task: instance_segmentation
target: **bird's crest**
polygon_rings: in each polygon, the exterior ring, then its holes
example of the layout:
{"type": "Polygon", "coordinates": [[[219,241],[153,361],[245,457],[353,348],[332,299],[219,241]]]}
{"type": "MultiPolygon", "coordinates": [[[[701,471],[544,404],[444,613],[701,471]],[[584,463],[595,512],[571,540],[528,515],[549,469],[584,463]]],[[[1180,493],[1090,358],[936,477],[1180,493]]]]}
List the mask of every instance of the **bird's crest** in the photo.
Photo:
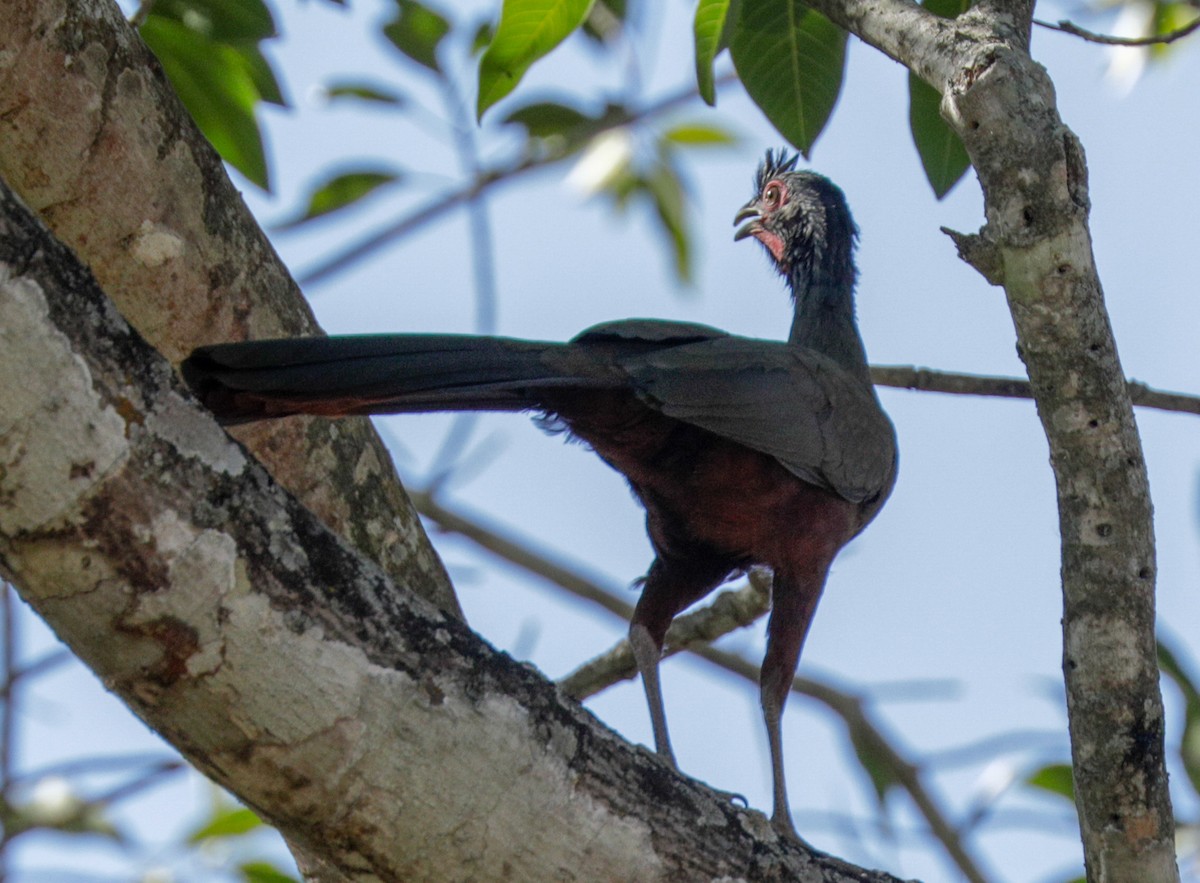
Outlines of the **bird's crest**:
{"type": "Polygon", "coordinates": [[[795,153],[790,154],[784,147],[778,150],[768,149],[765,158],[758,168],[755,181],[756,192],[761,192],[767,183],[774,178],[786,172],[794,171],[799,159],[799,155],[795,153]]]}

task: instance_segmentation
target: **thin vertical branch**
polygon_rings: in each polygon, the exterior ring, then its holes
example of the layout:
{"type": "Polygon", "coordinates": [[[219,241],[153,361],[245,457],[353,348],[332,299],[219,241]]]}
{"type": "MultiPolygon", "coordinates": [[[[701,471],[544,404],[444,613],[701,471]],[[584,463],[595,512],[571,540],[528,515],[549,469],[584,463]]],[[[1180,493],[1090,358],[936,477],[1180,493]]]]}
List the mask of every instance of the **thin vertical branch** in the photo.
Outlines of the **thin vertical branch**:
{"type": "MultiPolygon", "coordinates": [[[[478,334],[494,334],[497,326],[498,301],[496,280],[494,239],[484,190],[475,190],[466,202],[475,304],[474,328],[478,334]]],[[[453,76],[444,73],[440,79],[443,100],[451,122],[450,126],[462,172],[471,180],[480,180],[484,173],[473,123],[464,98],[453,76]]],[[[478,413],[468,412],[456,414],[430,469],[433,481],[438,484],[449,472],[460,457],[478,423],[478,413]]]]}

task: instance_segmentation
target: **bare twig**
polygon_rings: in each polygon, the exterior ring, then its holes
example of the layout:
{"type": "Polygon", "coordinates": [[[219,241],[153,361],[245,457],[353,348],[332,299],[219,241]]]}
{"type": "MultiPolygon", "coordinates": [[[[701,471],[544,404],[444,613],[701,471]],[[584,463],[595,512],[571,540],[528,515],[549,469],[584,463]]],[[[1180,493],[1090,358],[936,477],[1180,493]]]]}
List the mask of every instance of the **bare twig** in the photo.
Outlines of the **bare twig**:
{"type": "MultiPolygon", "coordinates": [[[[878,385],[896,388],[956,394],[1031,399],[1032,395],[1029,381],[1011,377],[976,375],[932,370],[913,366],[871,366],[872,379],[878,385]]],[[[1168,411],[1200,415],[1200,396],[1154,389],[1138,381],[1128,380],[1128,389],[1134,405],[1168,411]]]]}
{"type": "MultiPolygon", "coordinates": [[[[805,678],[795,678],[792,690],[821,702],[841,717],[859,753],[870,753],[908,793],[929,824],[930,829],[962,873],[971,883],[986,883],[987,879],[921,778],[919,768],[905,760],[868,717],[861,698],[844,693],[828,685],[805,678]]],[[[458,533],[488,551],[521,568],[600,606],[627,622],[634,608],[589,578],[534,551],[525,543],[504,535],[442,505],[424,492],[409,492],[418,511],[445,531],[458,533]]],[[[686,646],[691,652],[757,684],[758,667],[740,657],[696,641],[710,640],[749,623],[765,612],[765,573],[752,571],[749,587],[721,593],[714,603],[676,621],[667,637],[668,654],[686,646]]],[[[562,688],[573,695],[590,695],[615,682],[632,677],[636,666],[624,640],[591,665],[585,666],[566,678],[562,688]],[[609,683],[602,684],[601,671],[609,683]]]]}
{"type": "Polygon", "coordinates": [[[1065,19],[1055,24],[1035,19],[1034,23],[1044,28],[1058,31],[1078,37],[1086,41],[1105,45],[1125,47],[1139,47],[1169,44],[1188,36],[1200,29],[1200,17],[1186,25],[1168,33],[1143,37],[1121,37],[1096,33],[1080,27],[1065,19]]]}

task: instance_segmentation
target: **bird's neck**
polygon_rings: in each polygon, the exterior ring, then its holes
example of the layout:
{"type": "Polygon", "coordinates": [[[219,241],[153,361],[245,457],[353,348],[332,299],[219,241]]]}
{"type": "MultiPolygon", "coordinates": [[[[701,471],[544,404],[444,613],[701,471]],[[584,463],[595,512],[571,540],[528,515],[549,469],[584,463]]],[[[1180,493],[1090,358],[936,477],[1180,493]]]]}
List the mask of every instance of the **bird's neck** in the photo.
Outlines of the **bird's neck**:
{"type": "Polygon", "coordinates": [[[841,278],[832,278],[827,274],[810,275],[793,273],[790,280],[795,303],[795,313],[788,343],[818,351],[838,364],[869,387],[871,383],[867,358],[855,321],[853,295],[854,276],[852,269],[841,278]]]}

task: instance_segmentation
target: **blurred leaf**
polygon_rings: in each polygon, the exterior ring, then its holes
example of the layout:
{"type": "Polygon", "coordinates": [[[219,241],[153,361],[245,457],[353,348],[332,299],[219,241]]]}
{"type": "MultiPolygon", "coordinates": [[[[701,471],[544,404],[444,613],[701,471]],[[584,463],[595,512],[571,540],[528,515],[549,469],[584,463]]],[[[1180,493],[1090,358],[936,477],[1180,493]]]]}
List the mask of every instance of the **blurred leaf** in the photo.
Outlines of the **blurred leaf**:
{"type": "Polygon", "coordinates": [[[493,23],[489,20],[480,23],[477,28],[472,39],[472,43],[471,56],[476,55],[483,51],[491,42],[494,38],[495,30],[493,23]]]}
{"type": "Polygon", "coordinates": [[[189,843],[197,843],[210,839],[244,835],[265,825],[260,818],[250,809],[234,805],[222,805],[215,808],[213,814],[207,822],[192,833],[188,838],[189,843]]]}
{"type": "Polygon", "coordinates": [[[1158,663],[1161,671],[1169,677],[1181,691],[1185,703],[1184,726],[1180,742],[1180,755],[1183,766],[1194,791],[1200,795],[1200,691],[1197,686],[1197,678],[1181,662],[1178,656],[1161,638],[1158,643],[1158,663]]]}
{"type": "Polygon", "coordinates": [[[663,132],[662,137],[664,141],[677,145],[705,147],[712,146],[735,146],[738,142],[738,137],[728,130],[717,125],[697,122],[675,124],[663,132]]]}
{"type": "Polygon", "coordinates": [[[245,62],[248,70],[261,99],[277,106],[286,107],[287,103],[283,95],[281,87],[270,64],[259,48],[257,44],[231,44],[232,48],[240,54],[245,62]]]}
{"type": "Polygon", "coordinates": [[[238,869],[246,883],[299,883],[298,879],[264,861],[254,861],[241,864],[238,869]]]}
{"type": "Polygon", "coordinates": [[[1060,796],[1073,803],[1074,799],[1073,790],[1073,773],[1070,765],[1064,763],[1048,764],[1028,776],[1025,781],[1027,785],[1060,796]]]}
{"type": "Polygon", "coordinates": [[[508,114],[502,121],[506,124],[515,124],[524,128],[528,137],[542,139],[557,137],[568,138],[574,132],[595,124],[594,120],[575,108],[555,102],[539,102],[521,107],[508,114]]]}
{"type": "Polygon", "coordinates": [[[255,106],[260,96],[254,74],[241,51],[231,46],[213,41],[178,21],[152,13],[139,30],[142,36],[157,57],[180,98],[205,136],[224,159],[251,181],[265,190],[271,189],[262,138],[254,114],[255,106]]]}
{"type": "Polygon", "coordinates": [[[212,40],[226,43],[243,41],[256,42],[278,35],[270,10],[262,0],[157,0],[150,15],[176,21],[212,40]]]}
{"type": "Polygon", "coordinates": [[[840,92],[845,64],[846,33],[823,16],[797,0],[760,0],[741,4],[739,19],[730,39],[730,49],[738,75],[750,96],[780,133],[806,157],[827,122],[840,92]]]}
{"type": "Polygon", "coordinates": [[[437,56],[438,47],[450,30],[450,25],[446,18],[415,0],[395,0],[397,7],[397,17],[382,28],[384,35],[399,51],[412,60],[438,74],[442,73],[437,56]]]}
{"type": "MultiPolygon", "coordinates": [[[[1186,2],[1178,3],[1167,3],[1159,2],[1154,4],[1153,14],[1151,20],[1151,33],[1146,36],[1163,36],[1182,29],[1195,21],[1198,11],[1195,4],[1186,2]]],[[[1150,45],[1150,56],[1156,60],[1161,60],[1176,48],[1175,44],[1160,44],[1150,45]]]]}
{"type": "MultiPolygon", "coordinates": [[[[926,176],[937,198],[945,196],[970,168],[970,161],[962,141],[940,114],[941,94],[928,83],[909,73],[909,122],[914,144],[918,152],[926,176]]],[[[925,0],[924,8],[944,18],[955,18],[971,6],[970,0],[925,0]]]]}
{"type": "Polygon", "coordinates": [[[698,0],[693,27],[695,50],[695,64],[698,88],[701,96],[708,105],[713,106],[716,100],[713,67],[716,56],[727,43],[727,30],[729,23],[737,21],[739,12],[740,0],[698,0]]]}
{"type": "Polygon", "coordinates": [[[628,12],[627,0],[596,0],[583,22],[582,30],[584,34],[596,43],[603,45],[615,39],[624,27],[628,12]]]}
{"type": "Polygon", "coordinates": [[[485,111],[507,95],[515,88],[531,65],[549,52],[580,26],[595,0],[504,0],[499,24],[495,36],[480,61],[477,118],[481,119],[485,111]]]}
{"type": "Polygon", "coordinates": [[[332,101],[351,99],[365,102],[399,106],[403,106],[406,102],[402,94],[361,82],[339,81],[329,85],[326,89],[326,97],[332,101]]]}
{"type": "Polygon", "coordinates": [[[855,726],[847,726],[847,733],[861,767],[870,780],[878,802],[878,807],[882,810],[885,806],[888,792],[900,784],[892,772],[891,765],[883,758],[875,741],[864,737],[867,733],[855,726]]]}
{"type": "Polygon", "coordinates": [[[691,239],[687,224],[686,201],[683,185],[675,169],[666,164],[656,164],[643,182],[651,198],[661,229],[670,244],[676,276],[684,283],[690,283],[692,279],[692,254],[691,239]]]}
{"type": "Polygon", "coordinates": [[[362,169],[337,174],[315,186],[308,199],[307,207],[298,217],[275,226],[277,230],[290,229],[322,216],[341,210],[361,200],[379,188],[400,180],[397,173],[386,170],[362,169]]]}

